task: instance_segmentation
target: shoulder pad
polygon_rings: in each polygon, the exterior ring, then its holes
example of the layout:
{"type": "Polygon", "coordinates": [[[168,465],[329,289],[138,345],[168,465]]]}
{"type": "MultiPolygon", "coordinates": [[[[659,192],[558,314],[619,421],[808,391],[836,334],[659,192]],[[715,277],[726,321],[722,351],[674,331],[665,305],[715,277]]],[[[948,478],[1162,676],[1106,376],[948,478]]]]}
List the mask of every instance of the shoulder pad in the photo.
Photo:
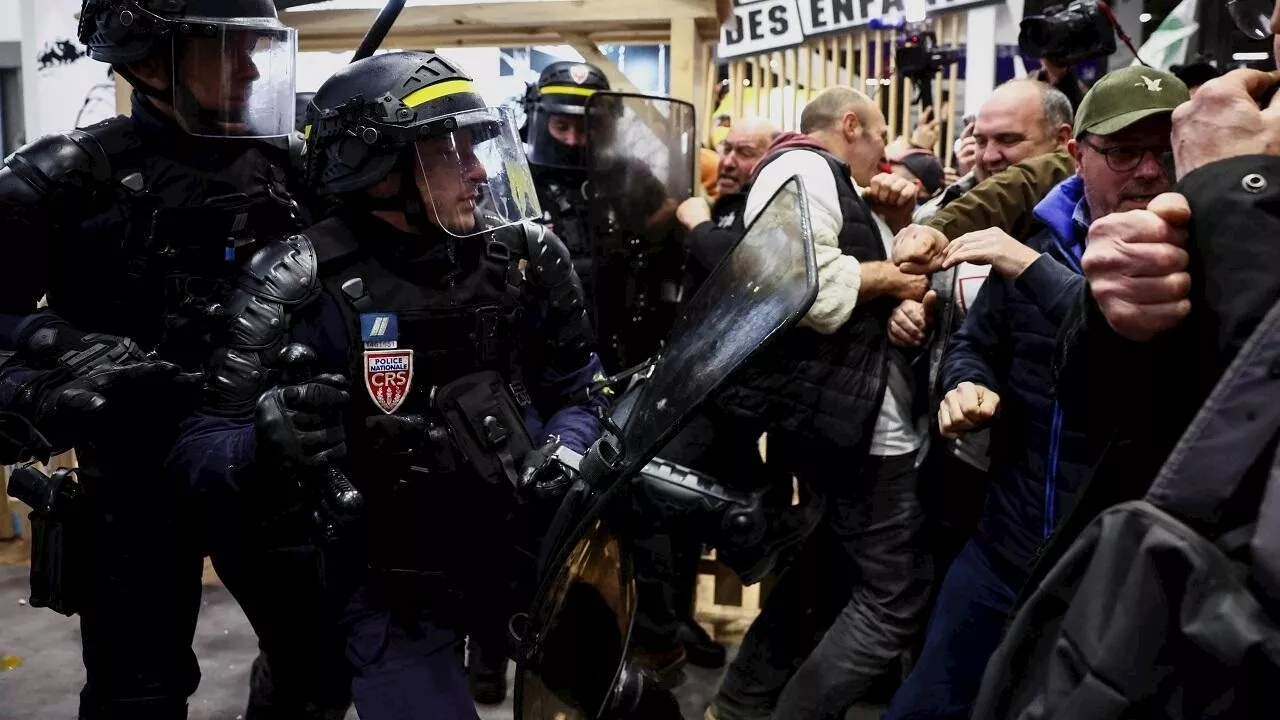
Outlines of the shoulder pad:
{"type": "Polygon", "coordinates": [[[318,289],[317,274],[318,261],[315,249],[307,235],[297,235],[284,240],[272,242],[256,252],[246,264],[240,283],[241,289],[257,297],[288,305],[296,305],[307,302],[318,289]]]}
{"type": "Polygon", "coordinates": [[[110,156],[93,135],[80,129],[43,137],[18,150],[5,159],[5,166],[18,178],[26,182],[39,197],[46,199],[62,198],[77,191],[86,196],[91,192],[94,184],[105,184],[110,180],[112,171],[110,156]]]}
{"type": "Polygon", "coordinates": [[[352,254],[360,250],[360,246],[348,227],[338,217],[330,217],[308,228],[305,233],[310,240],[314,247],[318,263],[324,265],[352,254]]]}

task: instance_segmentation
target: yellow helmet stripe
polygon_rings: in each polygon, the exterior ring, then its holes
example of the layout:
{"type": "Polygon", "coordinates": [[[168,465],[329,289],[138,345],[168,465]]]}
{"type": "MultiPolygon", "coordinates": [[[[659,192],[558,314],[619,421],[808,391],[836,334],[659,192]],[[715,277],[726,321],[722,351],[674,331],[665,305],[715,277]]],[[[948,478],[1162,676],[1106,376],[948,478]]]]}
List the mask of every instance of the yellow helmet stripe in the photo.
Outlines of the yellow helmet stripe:
{"type": "Polygon", "coordinates": [[[475,92],[473,81],[459,79],[437,83],[417,90],[405,97],[402,101],[407,107],[414,108],[427,102],[447,96],[464,93],[475,92]]]}
{"type": "Polygon", "coordinates": [[[304,139],[309,139],[311,135],[312,131],[312,125],[308,124],[303,128],[302,132],[304,139]]]}
{"type": "Polygon", "coordinates": [[[598,91],[594,89],[572,86],[546,86],[538,91],[543,94],[553,94],[572,95],[586,97],[590,97],[598,91]]]}

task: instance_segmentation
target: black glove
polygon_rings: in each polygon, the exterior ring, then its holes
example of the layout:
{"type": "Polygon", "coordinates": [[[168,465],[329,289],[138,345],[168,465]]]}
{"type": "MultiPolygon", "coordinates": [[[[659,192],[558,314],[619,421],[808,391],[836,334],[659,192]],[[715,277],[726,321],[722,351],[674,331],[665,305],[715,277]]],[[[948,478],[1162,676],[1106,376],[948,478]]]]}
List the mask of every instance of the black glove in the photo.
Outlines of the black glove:
{"type": "Polygon", "coordinates": [[[521,499],[528,501],[552,499],[561,497],[567,490],[571,483],[571,477],[562,464],[554,457],[561,444],[558,437],[553,437],[541,446],[528,452],[522,462],[518,489],[517,493],[521,499]]]}
{"type": "Polygon", "coordinates": [[[349,401],[346,379],[339,375],[325,374],[303,383],[275,388],[262,394],[257,404],[255,422],[258,441],[258,452],[266,461],[292,469],[303,467],[314,468],[346,455],[346,439],[341,412],[349,401]]]}
{"type": "Polygon", "coordinates": [[[142,411],[160,393],[171,393],[177,384],[188,385],[200,376],[180,374],[180,367],[142,352],[131,339],[102,334],[84,334],[65,325],[59,324],[39,329],[28,338],[21,354],[39,374],[19,390],[16,408],[34,421],[56,449],[64,450],[76,445],[108,444],[116,435],[110,431],[132,423],[119,421],[125,416],[107,411],[130,406],[142,411]]]}

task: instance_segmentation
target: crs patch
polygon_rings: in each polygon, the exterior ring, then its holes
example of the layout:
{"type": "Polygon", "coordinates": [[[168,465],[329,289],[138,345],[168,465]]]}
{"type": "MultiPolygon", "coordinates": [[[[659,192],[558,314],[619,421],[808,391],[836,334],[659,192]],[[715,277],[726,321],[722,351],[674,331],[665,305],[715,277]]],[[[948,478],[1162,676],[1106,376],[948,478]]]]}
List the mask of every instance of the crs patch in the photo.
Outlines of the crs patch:
{"type": "Polygon", "coordinates": [[[399,408],[406,398],[412,385],[413,375],[413,352],[410,348],[401,350],[365,350],[364,355],[364,374],[366,387],[375,404],[386,414],[392,414],[399,408]]]}

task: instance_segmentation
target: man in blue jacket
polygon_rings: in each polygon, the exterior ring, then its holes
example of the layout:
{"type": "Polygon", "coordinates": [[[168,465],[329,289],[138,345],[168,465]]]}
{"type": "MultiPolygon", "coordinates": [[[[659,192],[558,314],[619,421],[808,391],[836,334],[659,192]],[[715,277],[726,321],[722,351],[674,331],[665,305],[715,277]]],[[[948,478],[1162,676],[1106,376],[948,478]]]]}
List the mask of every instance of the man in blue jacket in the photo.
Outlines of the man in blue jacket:
{"type": "Polygon", "coordinates": [[[979,294],[942,366],[940,382],[947,392],[939,408],[939,431],[950,438],[990,425],[993,429],[992,485],[976,534],[961,552],[943,582],[920,659],[891,704],[885,720],[913,718],[968,718],[987,661],[997,645],[1018,591],[1059,518],[1069,510],[1097,452],[1088,445],[1080,420],[1064,416],[1056,397],[1053,366],[1058,329],[1083,288],[1080,263],[1090,222],[1107,214],[1141,208],[1172,185],[1161,160],[1170,150],[1170,116],[1175,107],[1189,98],[1185,85],[1171,74],[1144,67],[1130,67],[1108,74],[1096,84],[1079,107],[1068,151],[1077,159],[1077,175],[1059,184],[1033,210],[1040,227],[1022,244],[997,227],[963,236],[946,246],[943,268],[966,262],[991,265],[995,273],[979,294]]]}

